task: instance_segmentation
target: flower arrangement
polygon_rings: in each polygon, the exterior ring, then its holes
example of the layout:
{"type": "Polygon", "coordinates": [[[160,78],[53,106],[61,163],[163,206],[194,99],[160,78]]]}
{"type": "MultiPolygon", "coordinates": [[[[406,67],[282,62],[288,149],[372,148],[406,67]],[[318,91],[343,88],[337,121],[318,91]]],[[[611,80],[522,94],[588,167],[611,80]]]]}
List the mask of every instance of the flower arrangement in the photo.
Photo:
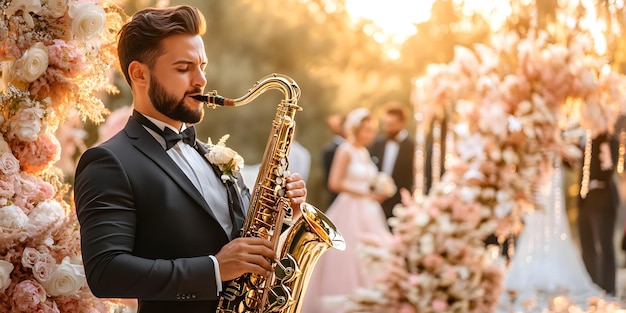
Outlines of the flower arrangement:
{"type": "Polygon", "coordinates": [[[385,197],[390,197],[397,193],[397,187],[392,177],[388,174],[384,172],[378,172],[372,184],[372,191],[376,194],[381,195],[385,197]]]}
{"type": "Polygon", "coordinates": [[[626,79],[608,68],[593,52],[592,41],[583,35],[573,36],[567,44],[552,43],[544,32],[531,32],[525,39],[509,33],[493,37],[490,45],[478,45],[473,48],[456,47],[454,59],[450,63],[429,66],[425,75],[416,80],[414,96],[417,110],[425,112],[426,120],[446,115],[454,143],[447,151],[452,159],[440,181],[434,184],[427,196],[403,194],[403,204],[394,209],[393,227],[394,243],[389,248],[371,243],[362,252],[370,266],[388,273],[372,287],[358,291],[349,298],[351,312],[494,312],[503,287],[504,265],[483,243],[487,235],[494,233],[504,237],[521,229],[521,213],[533,208],[542,209],[534,201],[536,190],[547,177],[542,175],[554,156],[569,150],[570,141],[562,137],[562,128],[570,125],[562,117],[575,118],[583,114],[587,118],[581,126],[597,133],[610,124],[625,102],[624,94],[615,91],[626,86],[626,79]],[[583,112],[598,112],[592,115],[583,112]]]}
{"type": "Polygon", "coordinates": [[[235,151],[225,146],[226,140],[231,136],[227,134],[221,137],[219,141],[215,144],[213,144],[211,139],[209,136],[207,145],[209,152],[204,155],[210,163],[217,166],[223,174],[221,178],[224,183],[228,181],[235,181],[244,165],[244,159],[235,151]]]}
{"type": "Polygon", "coordinates": [[[116,64],[115,37],[125,17],[121,10],[110,1],[42,0],[8,0],[0,3],[0,90],[0,312],[106,312],[110,310],[107,303],[95,298],[87,287],[81,260],[78,225],[67,195],[69,187],[62,181],[63,173],[53,164],[59,159],[61,148],[54,132],[66,119],[70,112],[78,112],[81,118],[101,122],[107,112],[102,102],[96,95],[100,92],[116,92],[115,87],[108,82],[109,64],[116,64]]]}

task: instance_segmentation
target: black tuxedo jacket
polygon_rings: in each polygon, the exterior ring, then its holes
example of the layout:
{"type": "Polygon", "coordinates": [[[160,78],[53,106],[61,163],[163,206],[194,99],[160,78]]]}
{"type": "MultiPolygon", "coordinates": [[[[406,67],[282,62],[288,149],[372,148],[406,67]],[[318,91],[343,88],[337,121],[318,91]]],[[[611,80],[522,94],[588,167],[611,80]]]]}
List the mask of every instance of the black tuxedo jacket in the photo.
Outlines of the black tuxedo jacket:
{"type": "MultiPolygon", "coordinates": [[[[387,218],[393,216],[392,211],[394,206],[401,202],[401,197],[399,192],[402,187],[412,192],[414,189],[414,164],[415,144],[411,136],[407,136],[404,140],[399,143],[400,145],[398,153],[393,170],[392,177],[398,189],[395,195],[389,198],[382,203],[383,209],[387,218]]],[[[385,148],[387,139],[383,136],[378,136],[374,141],[370,149],[370,153],[379,170],[381,170],[384,159],[385,148]]]]}
{"type": "MultiPolygon", "coordinates": [[[[154,138],[141,124],[131,118],[123,130],[108,141],[84,152],[77,167],[75,182],[75,195],[76,211],[80,225],[82,252],[88,284],[95,296],[107,298],[138,298],[140,313],[215,312],[218,298],[216,288],[214,265],[209,255],[214,255],[230,240],[216,219],[211,209],[199,192],[154,138]]],[[[250,193],[240,178],[236,201],[242,201],[243,207],[247,207],[250,193]]]]}

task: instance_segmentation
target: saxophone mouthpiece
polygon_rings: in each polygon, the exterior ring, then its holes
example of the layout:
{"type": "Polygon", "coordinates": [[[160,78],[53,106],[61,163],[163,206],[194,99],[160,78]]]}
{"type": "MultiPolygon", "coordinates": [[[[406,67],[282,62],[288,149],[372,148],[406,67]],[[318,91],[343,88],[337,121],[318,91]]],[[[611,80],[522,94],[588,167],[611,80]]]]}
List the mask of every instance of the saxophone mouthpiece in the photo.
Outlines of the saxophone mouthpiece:
{"type": "Polygon", "coordinates": [[[206,94],[204,95],[198,95],[190,96],[193,98],[206,104],[211,107],[220,106],[233,106],[235,102],[231,99],[226,98],[218,95],[210,94],[206,94]]]}

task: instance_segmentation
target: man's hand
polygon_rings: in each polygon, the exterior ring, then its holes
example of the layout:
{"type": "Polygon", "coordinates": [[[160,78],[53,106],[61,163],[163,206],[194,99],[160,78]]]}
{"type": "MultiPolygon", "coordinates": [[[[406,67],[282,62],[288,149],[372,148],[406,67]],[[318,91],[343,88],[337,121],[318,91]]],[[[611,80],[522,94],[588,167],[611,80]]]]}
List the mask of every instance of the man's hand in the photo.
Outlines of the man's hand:
{"type": "Polygon", "coordinates": [[[300,217],[301,213],[300,204],[304,203],[306,200],[307,191],[305,182],[302,180],[302,176],[298,173],[292,173],[287,179],[287,186],[286,184],[287,191],[286,195],[290,201],[290,205],[293,210],[293,215],[292,219],[294,221],[300,217]]]}
{"type": "Polygon", "coordinates": [[[268,260],[275,260],[276,256],[271,243],[265,239],[257,237],[245,237],[234,239],[223,247],[215,256],[218,261],[220,272],[220,276],[223,282],[234,279],[246,273],[254,273],[268,277],[273,269],[271,262],[268,260]]]}

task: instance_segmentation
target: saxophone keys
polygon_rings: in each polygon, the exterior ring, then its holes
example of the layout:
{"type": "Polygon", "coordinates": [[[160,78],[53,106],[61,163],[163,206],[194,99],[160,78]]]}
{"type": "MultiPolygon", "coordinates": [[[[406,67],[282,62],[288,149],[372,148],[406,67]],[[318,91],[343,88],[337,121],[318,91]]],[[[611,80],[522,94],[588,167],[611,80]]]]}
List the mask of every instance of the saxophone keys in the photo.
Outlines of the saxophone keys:
{"type": "Polygon", "coordinates": [[[282,285],[272,287],[268,295],[268,306],[265,312],[280,312],[286,308],[293,300],[290,292],[288,288],[282,285]]]}
{"type": "Polygon", "coordinates": [[[275,278],[283,284],[291,281],[297,276],[295,275],[300,273],[296,260],[291,255],[287,254],[287,255],[278,262],[277,262],[275,270],[275,278]]]}

